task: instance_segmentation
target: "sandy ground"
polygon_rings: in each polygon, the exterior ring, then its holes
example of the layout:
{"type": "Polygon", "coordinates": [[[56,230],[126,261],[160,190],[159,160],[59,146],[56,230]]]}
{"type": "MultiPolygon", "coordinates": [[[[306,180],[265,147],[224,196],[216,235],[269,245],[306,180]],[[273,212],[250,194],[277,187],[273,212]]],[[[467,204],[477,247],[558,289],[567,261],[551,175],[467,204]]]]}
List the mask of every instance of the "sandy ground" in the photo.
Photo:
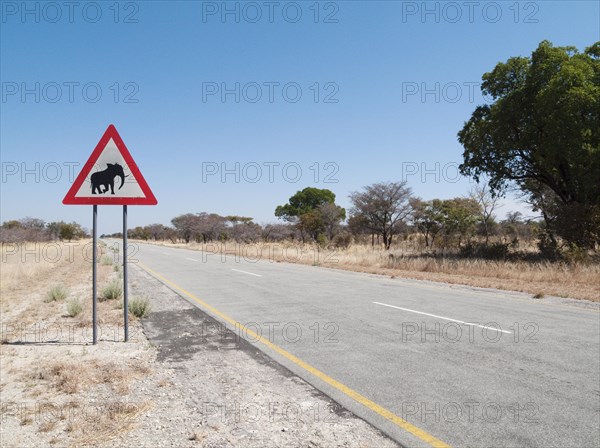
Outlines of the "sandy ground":
{"type": "MultiPolygon", "coordinates": [[[[32,256],[25,257],[3,247],[0,305],[0,420],[0,446],[5,447],[72,446],[95,445],[129,429],[153,404],[153,400],[135,393],[145,380],[159,381],[160,369],[156,367],[156,353],[145,337],[139,321],[133,317],[130,322],[131,343],[123,344],[123,313],[121,300],[104,300],[98,304],[99,344],[92,346],[91,313],[91,263],[85,259],[85,242],[73,244],[71,252],[60,243],[30,245],[27,249],[32,256]],[[67,291],[65,299],[48,302],[47,293],[55,285],[62,285],[67,291]],[[71,300],[79,300],[83,308],[80,314],[70,317],[66,311],[71,300]],[[58,249],[60,256],[48,255],[58,249]]],[[[120,273],[111,260],[116,259],[105,247],[104,254],[109,260],[98,265],[98,283],[100,292],[111,281],[119,281],[120,273]]]]}
{"type": "MultiPolygon", "coordinates": [[[[19,259],[3,259],[2,268],[0,371],[0,446],[9,448],[98,446],[157,447],[236,447],[291,446],[338,447],[397,446],[394,442],[267,357],[245,341],[238,339],[221,325],[144,272],[133,266],[130,270],[130,297],[143,296],[150,298],[152,310],[148,318],[141,321],[131,316],[129,343],[123,343],[122,310],[117,299],[99,302],[99,344],[91,345],[90,265],[76,256],[75,260],[18,265],[19,259]],[[46,303],[45,299],[49,286],[58,283],[68,286],[68,296],[65,300],[46,303]],[[85,307],[80,315],[70,318],[66,312],[66,302],[74,298],[81,299],[85,307]]],[[[111,264],[99,265],[99,285],[120,279],[120,271],[111,264]]]]}

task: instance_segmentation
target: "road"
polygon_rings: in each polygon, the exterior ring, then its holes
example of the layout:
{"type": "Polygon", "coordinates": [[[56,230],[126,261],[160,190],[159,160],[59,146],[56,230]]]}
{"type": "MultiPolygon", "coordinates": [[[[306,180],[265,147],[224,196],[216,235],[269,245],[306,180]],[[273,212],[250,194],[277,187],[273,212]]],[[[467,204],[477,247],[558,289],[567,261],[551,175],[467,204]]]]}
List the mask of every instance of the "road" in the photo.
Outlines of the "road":
{"type": "Polygon", "coordinates": [[[212,316],[246,338],[277,361],[405,446],[517,447],[600,447],[600,315],[596,304],[556,299],[536,300],[521,294],[391,278],[303,265],[251,260],[168,247],[140,244],[130,259],[212,316]]]}

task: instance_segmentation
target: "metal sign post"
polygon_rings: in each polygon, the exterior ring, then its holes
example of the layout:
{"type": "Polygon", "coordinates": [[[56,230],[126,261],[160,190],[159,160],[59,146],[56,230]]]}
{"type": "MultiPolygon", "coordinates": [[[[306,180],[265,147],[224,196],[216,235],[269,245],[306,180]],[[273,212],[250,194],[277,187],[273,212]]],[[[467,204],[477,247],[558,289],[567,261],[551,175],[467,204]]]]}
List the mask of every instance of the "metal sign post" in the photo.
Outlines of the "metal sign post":
{"type": "Polygon", "coordinates": [[[128,330],[128,280],[127,257],[127,248],[128,244],[127,225],[127,205],[123,205],[123,280],[124,284],[123,288],[124,298],[124,340],[126,343],[129,339],[128,330]]]}
{"type": "Polygon", "coordinates": [[[92,289],[92,306],[93,340],[93,344],[96,345],[97,343],[97,205],[93,205],[93,238],[92,271],[93,282],[92,289]]]}
{"type": "Polygon", "coordinates": [[[129,341],[128,320],[128,283],[127,248],[128,244],[127,231],[127,205],[156,205],[157,201],[155,197],[116,129],[113,125],[109,125],[107,129],[96,146],[82,170],[76,178],[63,200],[63,204],[70,205],[93,205],[93,265],[92,269],[93,283],[93,307],[92,311],[93,329],[93,344],[97,344],[97,205],[123,205],[123,295],[124,317],[124,340],[129,341]]]}

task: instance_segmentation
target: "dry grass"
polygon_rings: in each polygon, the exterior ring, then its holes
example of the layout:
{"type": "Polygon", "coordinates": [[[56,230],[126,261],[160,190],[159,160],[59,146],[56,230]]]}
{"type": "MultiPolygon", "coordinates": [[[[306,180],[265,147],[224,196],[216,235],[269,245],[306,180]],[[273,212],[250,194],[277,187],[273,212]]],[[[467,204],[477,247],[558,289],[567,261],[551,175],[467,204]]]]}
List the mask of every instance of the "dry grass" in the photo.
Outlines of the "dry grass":
{"type": "Polygon", "coordinates": [[[201,442],[206,438],[206,434],[201,433],[198,431],[192,431],[189,436],[188,439],[190,441],[196,442],[200,443],[201,442]]]}
{"type": "MultiPolygon", "coordinates": [[[[149,400],[141,403],[133,403],[121,400],[113,400],[91,406],[79,401],[73,401],[61,403],[54,401],[40,402],[36,404],[35,410],[19,411],[19,425],[36,427],[36,437],[50,436],[49,445],[68,446],[76,447],[83,446],[111,446],[105,444],[117,436],[134,428],[138,419],[153,407],[149,400]],[[70,438],[67,444],[64,437],[70,438]]],[[[15,416],[8,412],[5,417],[15,416]]]]}
{"type": "Polygon", "coordinates": [[[128,431],[135,427],[136,421],[148,411],[152,406],[148,401],[138,404],[116,401],[117,402],[107,403],[102,407],[105,411],[97,414],[98,418],[90,422],[85,423],[86,427],[79,428],[79,431],[82,435],[73,446],[96,446],[109,440],[120,434],[128,431]]]}
{"type": "Polygon", "coordinates": [[[5,293],[21,287],[24,282],[34,281],[43,276],[56,267],[56,264],[48,262],[41,257],[41,243],[28,243],[18,249],[11,245],[2,244],[0,248],[1,263],[2,269],[0,273],[0,290],[5,293]]]}
{"type": "MultiPolygon", "coordinates": [[[[39,445],[88,446],[106,443],[123,432],[130,430],[152,404],[145,399],[134,400],[133,387],[151,375],[149,360],[153,357],[144,341],[116,345],[122,336],[122,310],[115,309],[114,303],[103,302],[98,304],[100,338],[97,346],[87,345],[91,336],[91,266],[89,241],[84,241],[73,245],[51,242],[52,246],[41,243],[17,247],[8,245],[1,247],[0,292],[1,323],[3,328],[0,363],[3,402],[24,403],[36,403],[36,407],[13,415],[22,430],[10,433],[10,421],[3,422],[2,441],[21,440],[25,430],[39,445]],[[40,419],[39,404],[58,407],[61,412],[47,412],[52,418],[40,419]],[[76,313],[66,310],[71,302],[80,304],[82,309],[76,313]],[[67,304],[63,299],[66,291],[69,297],[67,304]],[[53,300],[46,301],[50,290],[53,300]],[[24,333],[7,329],[25,329],[24,333]]],[[[117,281],[118,273],[114,272],[112,265],[98,263],[98,286],[117,281]]],[[[130,324],[131,332],[136,322],[130,324]]],[[[7,418],[12,416],[8,413],[2,417],[7,418]]]]}
{"type": "Polygon", "coordinates": [[[149,372],[149,368],[145,365],[138,362],[118,363],[111,361],[101,361],[97,359],[92,359],[88,362],[62,361],[56,361],[41,367],[32,373],[23,373],[22,382],[34,381],[47,384],[58,392],[69,395],[84,391],[101,384],[108,386],[119,394],[128,394],[131,382],[142,377],[149,372]]]}
{"type": "Polygon", "coordinates": [[[312,245],[301,245],[286,243],[238,244],[234,243],[178,244],[159,242],[154,244],[175,247],[183,247],[208,252],[207,257],[217,257],[221,254],[231,255],[250,260],[267,259],[279,262],[298,263],[398,277],[410,278],[489,288],[518,291],[540,296],[567,297],[600,302],[600,264],[571,264],[559,262],[498,261],[475,259],[433,257],[394,249],[387,251],[365,245],[353,245],[346,249],[325,249],[312,245]]]}
{"type": "MultiPolygon", "coordinates": [[[[65,311],[65,303],[61,300],[48,300],[48,294],[58,285],[68,293],[69,298],[81,301],[82,310],[74,322],[83,327],[90,326],[92,307],[92,293],[91,282],[92,278],[91,259],[91,241],[84,240],[76,243],[29,243],[18,248],[11,245],[2,245],[0,252],[2,258],[0,274],[0,312],[5,313],[10,312],[13,319],[17,316],[20,323],[27,324],[50,320],[54,321],[68,315],[65,311]],[[29,298],[36,297],[35,301],[23,300],[25,296],[29,298]],[[48,301],[42,307],[38,303],[44,301],[48,301]]],[[[113,266],[98,263],[98,305],[99,323],[105,325],[120,325],[123,314],[111,304],[102,303],[104,288],[112,298],[118,298],[122,291],[119,273],[113,271],[113,266]]],[[[103,252],[109,252],[104,247],[103,252]]]]}

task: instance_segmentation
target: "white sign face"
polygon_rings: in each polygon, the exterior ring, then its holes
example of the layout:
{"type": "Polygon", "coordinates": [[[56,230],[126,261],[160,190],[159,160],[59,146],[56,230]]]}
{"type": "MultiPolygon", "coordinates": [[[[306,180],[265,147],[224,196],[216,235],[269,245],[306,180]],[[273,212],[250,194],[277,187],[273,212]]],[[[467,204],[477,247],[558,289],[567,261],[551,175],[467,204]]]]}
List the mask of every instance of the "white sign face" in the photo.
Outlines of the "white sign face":
{"type": "Polygon", "coordinates": [[[122,155],[118,149],[113,139],[111,138],[99,157],[91,171],[86,177],[83,183],[75,195],[76,198],[84,198],[98,196],[111,196],[125,198],[143,198],[145,196],[130,168],[122,155]]]}
{"type": "Polygon", "coordinates": [[[79,174],[63,200],[63,204],[83,205],[87,204],[96,205],[102,204],[109,205],[156,205],[157,201],[114,126],[110,125],[79,174]]]}

